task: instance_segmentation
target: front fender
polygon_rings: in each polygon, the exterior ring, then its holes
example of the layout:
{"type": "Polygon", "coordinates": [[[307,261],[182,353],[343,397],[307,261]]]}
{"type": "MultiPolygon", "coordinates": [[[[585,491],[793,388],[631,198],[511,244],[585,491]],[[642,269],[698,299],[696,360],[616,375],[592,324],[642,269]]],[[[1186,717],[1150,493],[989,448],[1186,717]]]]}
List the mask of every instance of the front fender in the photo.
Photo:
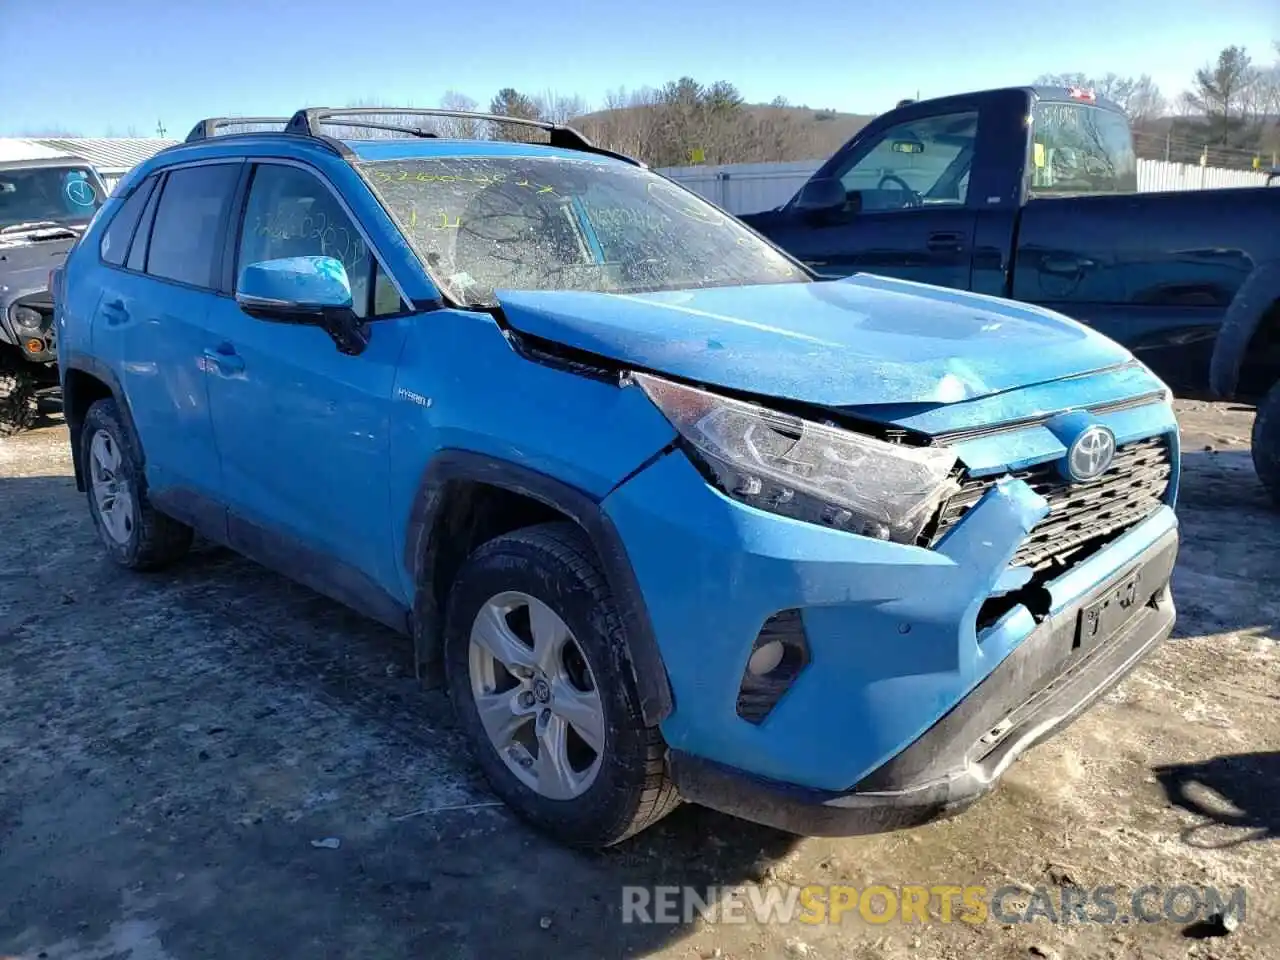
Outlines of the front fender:
{"type": "MultiPolygon", "coordinates": [[[[652,626],[649,613],[622,539],[597,498],[556,478],[507,460],[467,450],[448,449],[438,452],[423,472],[409,522],[403,561],[412,572],[413,582],[424,585],[431,579],[425,567],[429,553],[429,540],[442,504],[441,495],[448,481],[467,480],[511,491],[547,505],[573,520],[588,536],[603,567],[603,571],[626,626],[628,645],[626,652],[640,701],[641,711],[647,723],[657,724],[673,711],[672,692],[652,626]]],[[[441,614],[430,597],[430,590],[420,588],[415,599],[415,645],[431,642],[423,630],[438,636],[441,614]]],[[[426,652],[417,645],[414,650],[420,661],[426,658],[426,652]]]]}
{"type": "Polygon", "coordinates": [[[1215,396],[1225,399],[1232,398],[1236,390],[1248,347],[1257,328],[1271,306],[1280,300],[1280,260],[1273,260],[1260,265],[1252,272],[1241,286],[1225,314],[1215,345],[1210,366],[1210,388],[1215,396]]]}

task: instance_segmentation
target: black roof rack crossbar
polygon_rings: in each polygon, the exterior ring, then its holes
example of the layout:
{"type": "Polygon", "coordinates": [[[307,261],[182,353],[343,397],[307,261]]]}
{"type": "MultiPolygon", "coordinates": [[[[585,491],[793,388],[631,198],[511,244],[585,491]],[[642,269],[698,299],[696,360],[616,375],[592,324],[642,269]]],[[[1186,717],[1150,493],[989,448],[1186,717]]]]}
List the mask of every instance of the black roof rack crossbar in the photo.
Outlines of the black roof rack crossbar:
{"type": "MultiPolygon", "coordinates": [[[[324,138],[321,128],[324,124],[348,126],[374,126],[349,119],[354,117],[369,116],[412,117],[418,116],[452,118],[529,127],[547,131],[550,146],[604,155],[636,164],[634,158],[597,146],[576,128],[546,121],[483,113],[431,108],[373,107],[352,107],[348,108],[308,108],[296,112],[286,128],[286,132],[324,138]]],[[[415,131],[416,135],[429,135],[422,131],[415,131]]]]}
{"type": "Polygon", "coordinates": [[[280,125],[282,129],[287,128],[292,119],[283,117],[213,117],[199,121],[185,138],[185,142],[191,142],[212,139],[220,129],[232,126],[269,124],[280,125]]]}

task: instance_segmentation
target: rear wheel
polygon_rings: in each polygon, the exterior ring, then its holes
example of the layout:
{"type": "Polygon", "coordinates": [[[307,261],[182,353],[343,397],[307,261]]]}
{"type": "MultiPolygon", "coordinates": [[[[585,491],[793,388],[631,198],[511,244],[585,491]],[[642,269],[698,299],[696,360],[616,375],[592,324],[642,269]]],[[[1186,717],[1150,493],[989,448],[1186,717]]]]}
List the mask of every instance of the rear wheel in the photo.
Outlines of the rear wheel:
{"type": "Polygon", "coordinates": [[[1275,502],[1280,508],[1280,381],[1278,381],[1258,406],[1251,439],[1253,460],[1257,474],[1275,502]]]}
{"type": "Polygon", "coordinates": [[[678,797],[664,770],[664,745],[657,729],[645,726],[628,664],[623,624],[589,542],[574,524],[552,522],[501,536],[481,546],[466,562],[451,591],[445,642],[445,660],[449,691],[475,757],[495,792],[522,818],[567,844],[583,847],[609,846],[653,824],[678,804],[678,797]]]}
{"type": "Polygon", "coordinates": [[[191,528],[155,510],[149,502],[141,459],[129,433],[123,427],[114,399],[104,399],[95,402],[87,411],[81,433],[81,456],[85,469],[90,511],[102,542],[114,561],[130,569],[157,569],[175,561],[187,552],[193,540],[191,528]]]}

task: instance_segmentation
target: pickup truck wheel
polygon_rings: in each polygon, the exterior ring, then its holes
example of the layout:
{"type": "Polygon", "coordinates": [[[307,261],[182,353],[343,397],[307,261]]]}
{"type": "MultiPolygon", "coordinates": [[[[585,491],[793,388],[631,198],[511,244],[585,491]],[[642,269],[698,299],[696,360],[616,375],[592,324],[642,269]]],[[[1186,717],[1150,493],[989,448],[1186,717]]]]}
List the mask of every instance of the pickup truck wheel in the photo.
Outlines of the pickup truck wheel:
{"type": "Polygon", "coordinates": [[[39,416],[37,391],[38,383],[34,376],[20,365],[23,361],[11,359],[0,353],[0,437],[14,435],[32,429],[39,416]]]}
{"type": "Polygon", "coordinates": [[[1278,507],[1280,507],[1280,382],[1277,382],[1257,408],[1251,439],[1252,455],[1256,472],[1278,507]]]}
{"type": "Polygon", "coordinates": [[[649,826],[680,803],[664,767],[665,746],[658,729],[645,726],[627,659],[624,626],[588,539],[573,523],[547,523],[501,536],[479,547],[468,559],[452,587],[446,623],[445,666],[449,692],[476,759],[495,793],[524,820],[568,845],[590,848],[607,847],[649,826]]]}
{"type": "Polygon", "coordinates": [[[129,569],[158,569],[186,555],[194,537],[191,528],[155,510],[147,499],[145,475],[131,436],[122,426],[115,400],[106,399],[95,402],[87,411],[81,434],[81,457],[85,467],[90,511],[102,542],[113,560],[129,569]]]}

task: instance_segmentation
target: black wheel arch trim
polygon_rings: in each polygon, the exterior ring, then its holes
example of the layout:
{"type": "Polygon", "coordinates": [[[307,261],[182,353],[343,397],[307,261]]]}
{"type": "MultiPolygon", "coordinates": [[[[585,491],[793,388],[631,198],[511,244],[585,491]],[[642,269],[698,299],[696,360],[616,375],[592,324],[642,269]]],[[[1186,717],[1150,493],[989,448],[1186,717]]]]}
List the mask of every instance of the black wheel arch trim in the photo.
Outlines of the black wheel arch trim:
{"type": "Polygon", "coordinates": [[[644,721],[654,726],[673,712],[673,699],[670,684],[642,594],[620,535],[594,496],[544,473],[488,455],[460,449],[447,449],[438,453],[425,468],[412,505],[402,559],[415,584],[414,619],[415,662],[419,668],[438,659],[441,641],[443,616],[432,593],[429,565],[431,534],[444,503],[443,496],[450,481],[470,481],[499,488],[531,498],[567,516],[582,528],[593,545],[625,623],[629,657],[644,721]]]}
{"type": "MultiPolygon", "coordinates": [[[[75,409],[74,381],[66,375],[69,371],[74,371],[86,374],[100,381],[107,387],[116,403],[123,427],[128,431],[140,461],[139,466],[145,465],[145,453],[122,386],[116,374],[107,364],[95,357],[77,351],[59,360],[63,407],[68,413],[75,409]]],[[[80,448],[79,435],[81,424],[68,416],[67,423],[71,433],[70,438],[76,489],[84,493],[85,483],[80,448]]]]}
{"type": "Polygon", "coordinates": [[[1235,395],[1241,370],[1245,363],[1247,349],[1262,320],[1280,299],[1280,260],[1272,260],[1257,266],[1243,282],[1224,315],[1214,348],[1210,365],[1210,388],[1215,397],[1230,399],[1235,395]]]}

